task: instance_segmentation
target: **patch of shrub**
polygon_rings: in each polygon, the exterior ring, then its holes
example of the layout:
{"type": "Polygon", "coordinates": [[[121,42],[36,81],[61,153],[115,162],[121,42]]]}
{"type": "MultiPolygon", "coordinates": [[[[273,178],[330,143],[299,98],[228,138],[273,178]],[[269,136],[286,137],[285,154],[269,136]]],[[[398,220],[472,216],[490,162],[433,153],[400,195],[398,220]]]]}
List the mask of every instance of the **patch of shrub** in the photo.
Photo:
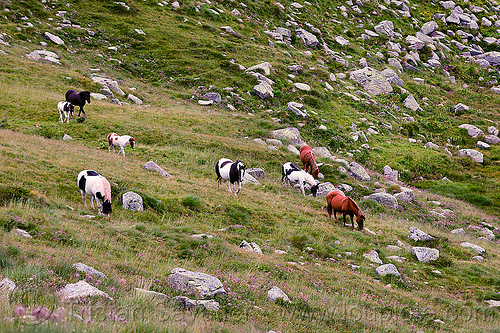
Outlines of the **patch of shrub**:
{"type": "Polygon", "coordinates": [[[236,222],[241,223],[246,222],[251,214],[250,210],[244,207],[236,205],[232,205],[234,206],[230,206],[226,207],[225,212],[233,221],[231,222],[236,222]]]}
{"type": "Polygon", "coordinates": [[[21,187],[9,186],[0,186],[0,204],[5,204],[11,201],[17,201],[26,202],[27,200],[31,198],[30,191],[27,190],[21,187]]]}
{"type": "Polygon", "coordinates": [[[301,251],[303,251],[306,245],[306,244],[311,243],[308,235],[302,234],[300,235],[296,235],[292,236],[289,240],[293,247],[295,247],[301,251]]]}
{"type": "Polygon", "coordinates": [[[192,210],[198,210],[202,208],[203,207],[203,203],[202,199],[198,196],[194,195],[188,195],[181,200],[181,204],[186,207],[192,210]]]}

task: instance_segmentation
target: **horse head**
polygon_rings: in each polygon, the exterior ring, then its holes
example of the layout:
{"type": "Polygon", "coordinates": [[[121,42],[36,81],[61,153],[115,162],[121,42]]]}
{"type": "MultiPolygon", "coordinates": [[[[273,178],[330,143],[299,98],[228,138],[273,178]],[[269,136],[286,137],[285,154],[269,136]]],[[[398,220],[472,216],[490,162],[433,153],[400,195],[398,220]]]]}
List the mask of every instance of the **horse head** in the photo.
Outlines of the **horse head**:
{"type": "Polygon", "coordinates": [[[237,170],[239,178],[239,181],[242,182],[244,178],[245,173],[245,169],[246,167],[242,161],[238,160],[236,160],[237,166],[237,170]]]}
{"type": "Polygon", "coordinates": [[[359,229],[359,230],[363,230],[364,227],[365,215],[361,214],[362,215],[357,216],[356,221],[358,225],[359,229]]]}
{"type": "Polygon", "coordinates": [[[319,183],[315,184],[317,185],[312,186],[310,190],[314,197],[316,197],[318,189],[319,189],[319,183]]]}
{"type": "Polygon", "coordinates": [[[86,91],[82,92],[84,95],[84,100],[85,100],[90,104],[91,102],[90,97],[90,93],[89,91],[86,91]]]}
{"type": "Polygon", "coordinates": [[[133,137],[129,139],[129,141],[131,148],[134,148],[135,146],[135,140],[133,137]]]}

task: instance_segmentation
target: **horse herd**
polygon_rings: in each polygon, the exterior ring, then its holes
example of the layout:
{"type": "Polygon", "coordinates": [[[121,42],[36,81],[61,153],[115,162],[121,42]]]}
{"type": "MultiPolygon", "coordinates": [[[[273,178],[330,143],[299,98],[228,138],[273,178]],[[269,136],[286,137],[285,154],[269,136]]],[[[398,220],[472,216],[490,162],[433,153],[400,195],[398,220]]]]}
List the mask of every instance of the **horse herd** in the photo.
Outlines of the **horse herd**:
{"type": "MultiPolygon", "coordinates": [[[[311,194],[316,197],[319,186],[318,176],[319,168],[316,162],[315,155],[311,147],[305,145],[300,148],[300,159],[304,166],[304,170],[300,169],[290,161],[282,165],[282,185],[290,185],[290,182],[299,184],[300,192],[305,196],[305,188],[309,187],[311,194]]],[[[106,178],[91,170],[82,170],[77,177],[77,185],[80,189],[85,208],[87,207],[86,194],[90,198],[92,210],[94,208],[94,198],[95,198],[99,214],[107,216],[111,213],[111,187],[106,178]]],[[[346,215],[351,218],[352,229],[354,230],[354,215],[359,229],[363,231],[365,216],[361,209],[355,201],[337,189],[328,193],[326,198],[328,215],[330,219],[333,212],[335,219],[337,213],[343,214],[343,221],[346,222],[346,215]]],[[[245,174],[245,164],[239,160],[234,161],[223,157],[215,164],[215,171],[217,178],[218,189],[223,179],[227,182],[228,191],[238,196],[245,174]]],[[[74,90],[68,90],[65,95],[66,101],[57,103],[60,116],[59,122],[69,122],[69,118],[74,112],[74,106],[80,106],[80,112],[86,117],[83,107],[86,103],[90,103],[90,91],[78,92],[74,90]]],[[[118,154],[122,153],[125,158],[125,146],[130,144],[131,148],[135,148],[135,139],[129,135],[121,136],[115,133],[111,133],[107,136],[108,144],[108,151],[115,153],[114,146],[121,148],[118,154]]]]}

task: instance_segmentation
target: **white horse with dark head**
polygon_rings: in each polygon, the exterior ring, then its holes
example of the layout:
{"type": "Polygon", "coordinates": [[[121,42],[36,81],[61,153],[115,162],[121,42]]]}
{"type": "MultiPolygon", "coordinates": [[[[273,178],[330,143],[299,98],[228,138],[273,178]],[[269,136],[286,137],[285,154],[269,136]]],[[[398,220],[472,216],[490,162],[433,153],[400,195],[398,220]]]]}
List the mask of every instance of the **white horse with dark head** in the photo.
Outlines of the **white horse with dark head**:
{"type": "Polygon", "coordinates": [[[111,188],[110,184],[106,178],[100,175],[96,172],[92,170],[84,170],[79,173],[77,180],[77,184],[80,189],[85,208],[87,207],[86,200],[86,194],[88,194],[90,198],[91,202],[91,208],[94,209],[93,201],[95,196],[98,209],[98,213],[104,215],[109,216],[112,210],[111,201],[111,188]],[[102,200],[102,208],[101,205],[100,200],[102,200]]]}
{"type": "Polygon", "coordinates": [[[233,190],[236,196],[240,192],[241,188],[241,184],[244,178],[245,172],[245,167],[244,163],[239,160],[234,161],[224,158],[222,158],[216,163],[215,170],[217,177],[217,182],[218,188],[223,178],[227,181],[228,191],[231,192],[230,184],[234,185],[233,186],[233,190]],[[238,185],[238,190],[236,190],[236,182],[238,185]]]}
{"type": "Polygon", "coordinates": [[[314,197],[316,196],[319,186],[319,181],[315,180],[313,176],[305,171],[298,168],[291,162],[286,162],[282,167],[282,180],[283,184],[288,183],[289,186],[291,182],[300,184],[300,190],[304,196],[305,194],[305,187],[307,183],[310,187],[310,190],[314,197]]]}

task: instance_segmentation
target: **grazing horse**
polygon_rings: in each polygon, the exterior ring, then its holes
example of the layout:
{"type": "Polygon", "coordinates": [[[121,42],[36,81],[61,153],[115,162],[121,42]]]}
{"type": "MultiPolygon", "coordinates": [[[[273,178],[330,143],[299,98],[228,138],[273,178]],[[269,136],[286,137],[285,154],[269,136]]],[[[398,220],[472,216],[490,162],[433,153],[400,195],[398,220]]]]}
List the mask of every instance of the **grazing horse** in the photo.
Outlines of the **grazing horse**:
{"type": "Polygon", "coordinates": [[[129,143],[132,149],[135,147],[135,139],[132,137],[127,135],[123,136],[119,136],[119,135],[115,133],[111,133],[107,136],[108,142],[108,150],[110,153],[112,149],[114,154],[115,152],[114,148],[115,146],[120,147],[120,152],[119,150],[118,154],[123,153],[123,157],[125,157],[124,147],[129,143]]]}
{"type": "Polygon", "coordinates": [[[71,103],[76,106],[80,107],[78,117],[82,112],[84,117],[86,117],[85,112],[83,108],[86,103],[86,102],[90,104],[91,103],[90,96],[90,92],[88,91],[83,91],[79,93],[77,91],[73,90],[68,90],[65,95],[65,97],[66,101],[71,103]]]}
{"type": "Polygon", "coordinates": [[[282,167],[282,180],[283,184],[288,183],[289,186],[290,182],[298,183],[300,186],[300,190],[305,197],[305,190],[304,188],[306,183],[310,185],[310,190],[314,197],[316,197],[317,191],[319,187],[319,181],[315,180],[313,176],[303,170],[301,170],[292,163],[287,161],[282,167]]]}
{"type": "Polygon", "coordinates": [[[354,225],[353,216],[356,215],[356,220],[359,230],[363,230],[365,216],[362,212],[360,208],[357,204],[352,198],[344,196],[341,191],[335,190],[330,192],[329,192],[326,198],[327,202],[327,209],[330,219],[333,212],[336,219],[336,213],[338,212],[343,214],[343,220],[345,225],[346,219],[346,215],[350,215],[353,231],[354,229],[354,225]]]}
{"type": "Polygon", "coordinates": [[[304,169],[307,173],[310,166],[311,168],[311,175],[316,179],[318,178],[319,170],[319,168],[315,160],[315,155],[311,147],[305,145],[300,148],[300,158],[304,165],[304,169]]]}
{"type": "Polygon", "coordinates": [[[79,173],[77,180],[77,184],[80,189],[85,208],[87,207],[86,200],[86,194],[88,194],[90,198],[91,202],[91,208],[94,209],[93,199],[95,197],[98,209],[98,213],[104,215],[109,216],[112,210],[111,201],[111,188],[109,183],[106,178],[100,175],[96,172],[92,170],[84,170],[79,173]],[[103,201],[101,210],[101,205],[100,200],[103,201]]]}
{"type": "Polygon", "coordinates": [[[59,122],[64,123],[65,119],[68,124],[70,116],[73,116],[74,112],[74,106],[69,102],[60,101],[57,105],[60,117],[59,118],[59,122]]]}
{"type": "Polygon", "coordinates": [[[231,192],[230,184],[234,185],[233,186],[233,190],[236,196],[240,192],[241,188],[241,184],[244,178],[245,172],[245,165],[240,160],[236,160],[236,162],[232,162],[232,161],[228,159],[222,158],[217,162],[215,166],[215,170],[217,177],[217,182],[218,188],[223,178],[227,181],[228,191],[231,192]],[[235,183],[238,183],[238,189],[237,191],[235,183]]]}

